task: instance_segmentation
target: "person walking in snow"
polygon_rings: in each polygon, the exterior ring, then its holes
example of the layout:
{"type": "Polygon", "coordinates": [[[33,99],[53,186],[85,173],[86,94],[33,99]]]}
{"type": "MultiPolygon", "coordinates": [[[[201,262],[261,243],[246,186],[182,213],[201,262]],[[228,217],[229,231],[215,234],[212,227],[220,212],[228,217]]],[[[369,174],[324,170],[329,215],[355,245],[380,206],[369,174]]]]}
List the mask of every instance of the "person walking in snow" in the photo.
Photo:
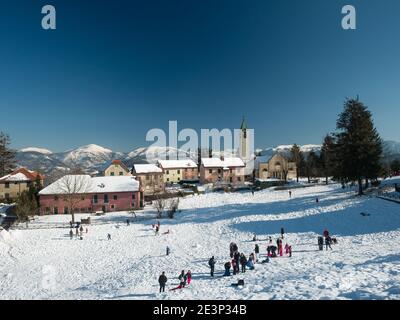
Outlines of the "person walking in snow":
{"type": "Polygon", "coordinates": [[[159,233],[159,227],[157,224],[155,227],[155,235],[157,236],[159,233]]]}
{"type": "Polygon", "coordinates": [[[328,246],[332,251],[331,243],[332,241],[330,236],[326,237],[325,240],[326,250],[328,250],[328,246]]]}
{"type": "Polygon", "coordinates": [[[192,277],[191,271],[189,269],[186,275],[187,283],[189,285],[190,285],[192,277]]]}
{"type": "Polygon", "coordinates": [[[111,240],[111,234],[108,233],[107,236],[108,240],[111,240]]]}
{"type": "Polygon", "coordinates": [[[77,238],[79,235],[79,229],[77,225],[75,229],[76,232],[75,233],[77,238]]]}
{"type": "Polygon", "coordinates": [[[167,278],[164,271],[163,273],[162,271],[162,273],[159,277],[158,281],[160,286],[160,288],[159,292],[162,293],[160,292],[165,292],[165,286],[167,282],[167,278]]]}
{"type": "Polygon", "coordinates": [[[86,227],[86,233],[88,233],[88,227],[86,227]]]}
{"type": "Polygon", "coordinates": [[[288,250],[289,254],[289,257],[292,257],[292,247],[290,244],[288,250]]]}
{"type": "Polygon", "coordinates": [[[283,254],[282,239],[278,238],[276,242],[277,242],[277,247],[278,253],[281,257],[283,254]]]}
{"type": "Polygon", "coordinates": [[[215,261],[214,256],[212,256],[209,261],[208,263],[210,267],[210,273],[211,277],[214,277],[214,275],[215,261]]]}
{"type": "Polygon", "coordinates": [[[184,288],[186,284],[187,279],[187,275],[186,275],[184,270],[182,270],[181,273],[178,278],[180,281],[179,289],[180,288],[184,288]]]}
{"type": "Polygon", "coordinates": [[[240,256],[240,262],[242,269],[242,273],[245,273],[246,271],[246,269],[247,259],[243,253],[240,256]]]}
{"type": "Polygon", "coordinates": [[[285,234],[284,229],[282,226],[281,231],[281,238],[284,239],[284,232],[285,234]]]}
{"type": "Polygon", "coordinates": [[[292,196],[292,192],[293,191],[289,190],[289,198],[293,197],[292,196]]]}
{"type": "Polygon", "coordinates": [[[259,246],[257,243],[255,246],[255,255],[256,261],[258,261],[259,251],[260,251],[259,246]]]}
{"type": "Polygon", "coordinates": [[[130,223],[129,219],[126,220],[127,226],[131,225],[130,224],[130,223]]]}
{"type": "Polygon", "coordinates": [[[170,249],[168,245],[166,248],[166,255],[168,256],[170,253],[170,249]]]}
{"type": "Polygon", "coordinates": [[[79,229],[80,233],[80,236],[82,236],[84,230],[82,224],[79,229]]]}
{"type": "Polygon", "coordinates": [[[70,237],[71,241],[73,238],[73,231],[71,228],[69,233],[70,237]]]}

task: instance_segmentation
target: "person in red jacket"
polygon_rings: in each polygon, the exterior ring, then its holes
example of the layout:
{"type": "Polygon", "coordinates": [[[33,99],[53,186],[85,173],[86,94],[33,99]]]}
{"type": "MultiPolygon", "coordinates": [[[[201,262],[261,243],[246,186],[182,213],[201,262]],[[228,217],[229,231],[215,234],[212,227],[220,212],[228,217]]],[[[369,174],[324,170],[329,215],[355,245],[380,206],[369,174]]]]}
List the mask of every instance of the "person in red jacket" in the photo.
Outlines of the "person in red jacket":
{"type": "Polygon", "coordinates": [[[329,236],[329,232],[326,228],[323,233],[324,238],[330,237],[329,236]]]}

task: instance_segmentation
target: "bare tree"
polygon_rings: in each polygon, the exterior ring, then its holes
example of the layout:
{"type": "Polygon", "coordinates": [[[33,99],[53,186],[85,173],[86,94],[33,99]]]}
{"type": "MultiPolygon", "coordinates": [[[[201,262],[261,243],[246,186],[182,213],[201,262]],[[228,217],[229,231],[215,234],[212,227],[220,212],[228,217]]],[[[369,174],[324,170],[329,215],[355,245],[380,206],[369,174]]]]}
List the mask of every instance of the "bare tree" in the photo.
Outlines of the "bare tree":
{"type": "Polygon", "coordinates": [[[157,211],[157,219],[159,219],[161,218],[164,211],[166,205],[166,201],[161,194],[157,193],[159,194],[154,194],[153,206],[157,211]]]}
{"type": "Polygon", "coordinates": [[[57,181],[56,185],[60,193],[67,205],[68,211],[72,217],[72,223],[75,223],[75,219],[74,214],[76,209],[78,205],[91,189],[91,180],[90,176],[86,175],[66,175],[57,181]]]}
{"type": "Polygon", "coordinates": [[[173,219],[176,212],[178,211],[180,199],[179,198],[175,198],[175,199],[170,200],[168,204],[168,217],[171,219],[173,219]]]}

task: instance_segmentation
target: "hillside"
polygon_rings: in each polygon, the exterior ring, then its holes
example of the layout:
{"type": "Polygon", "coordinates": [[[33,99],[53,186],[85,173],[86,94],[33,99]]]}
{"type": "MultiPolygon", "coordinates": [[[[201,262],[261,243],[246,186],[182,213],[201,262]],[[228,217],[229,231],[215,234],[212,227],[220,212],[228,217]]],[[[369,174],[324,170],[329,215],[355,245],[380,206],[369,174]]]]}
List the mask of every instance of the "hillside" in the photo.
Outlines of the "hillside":
{"type": "MultiPolygon", "coordinates": [[[[40,217],[26,230],[3,231],[0,236],[0,270],[7,270],[0,280],[0,296],[4,299],[258,299],[400,299],[400,249],[396,244],[400,242],[400,208],[398,204],[370,197],[354,197],[354,190],[343,190],[337,185],[293,189],[293,196],[290,200],[286,191],[257,191],[253,197],[250,193],[218,193],[189,197],[181,201],[181,211],[174,220],[161,220],[161,234],[170,229],[170,234],[155,236],[151,226],[155,214],[151,208],[139,213],[139,220],[127,226],[125,222],[130,215],[124,212],[94,218],[94,223],[83,236],[83,240],[69,239],[68,215],[40,217]],[[256,269],[236,276],[222,277],[224,263],[229,260],[229,242],[236,241],[240,251],[248,255],[255,246],[251,240],[255,232],[262,241],[272,235],[274,242],[283,226],[286,232],[284,241],[293,246],[293,257],[276,257],[266,264],[256,264],[256,269]],[[189,287],[181,290],[159,294],[157,280],[160,273],[165,270],[169,280],[167,284],[168,289],[178,286],[177,276],[182,269],[192,271],[193,280],[189,287]],[[326,227],[339,242],[330,251],[317,251],[317,238],[326,227]],[[213,254],[217,261],[215,279],[210,278],[207,262],[213,254]],[[239,279],[244,279],[246,285],[242,288],[235,288],[230,285],[239,279]],[[171,248],[171,254],[165,257],[165,249],[167,245],[171,248]],[[107,233],[112,234],[112,240],[107,240],[107,233]],[[315,204],[316,196],[321,200],[315,204]]],[[[259,241],[261,252],[264,260],[267,242],[259,241]]]]}

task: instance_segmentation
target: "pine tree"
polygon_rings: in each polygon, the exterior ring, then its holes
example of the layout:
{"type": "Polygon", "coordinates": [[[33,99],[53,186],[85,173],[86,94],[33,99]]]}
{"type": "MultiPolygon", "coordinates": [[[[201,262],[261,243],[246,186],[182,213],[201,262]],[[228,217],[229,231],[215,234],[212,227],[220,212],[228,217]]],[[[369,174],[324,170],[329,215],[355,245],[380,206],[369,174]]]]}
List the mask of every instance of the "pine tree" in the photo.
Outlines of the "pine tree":
{"type": "Polygon", "coordinates": [[[15,151],[10,148],[11,141],[9,135],[6,134],[2,132],[0,132],[0,177],[1,177],[8,174],[14,170],[15,168],[14,160],[15,156],[15,151]]]}
{"type": "Polygon", "coordinates": [[[336,149],[338,169],[338,175],[342,180],[349,181],[358,181],[359,189],[358,194],[363,195],[362,180],[375,179],[379,176],[381,165],[380,165],[382,150],[382,142],[372,120],[372,114],[362,102],[357,99],[347,99],[344,106],[344,110],[339,116],[336,127],[338,132],[336,133],[337,145],[336,149]]]}
{"type": "Polygon", "coordinates": [[[24,222],[29,220],[29,216],[34,216],[38,211],[38,205],[34,193],[32,193],[32,189],[28,190],[26,190],[22,192],[19,196],[17,200],[16,207],[16,213],[20,222],[24,222]]]}
{"type": "Polygon", "coordinates": [[[305,172],[308,179],[308,183],[312,182],[311,181],[310,178],[313,177],[315,177],[319,175],[320,169],[319,157],[314,153],[316,152],[311,151],[308,155],[306,160],[305,163],[305,172]]]}
{"type": "Polygon", "coordinates": [[[331,135],[329,135],[329,134],[325,136],[321,150],[320,159],[322,172],[325,178],[325,183],[328,184],[328,177],[334,175],[335,171],[335,138],[331,135]]]}
{"type": "Polygon", "coordinates": [[[298,183],[299,179],[300,176],[303,172],[305,164],[303,153],[301,152],[300,147],[296,144],[295,143],[291,149],[291,161],[295,163],[296,165],[296,177],[298,183]]]}

